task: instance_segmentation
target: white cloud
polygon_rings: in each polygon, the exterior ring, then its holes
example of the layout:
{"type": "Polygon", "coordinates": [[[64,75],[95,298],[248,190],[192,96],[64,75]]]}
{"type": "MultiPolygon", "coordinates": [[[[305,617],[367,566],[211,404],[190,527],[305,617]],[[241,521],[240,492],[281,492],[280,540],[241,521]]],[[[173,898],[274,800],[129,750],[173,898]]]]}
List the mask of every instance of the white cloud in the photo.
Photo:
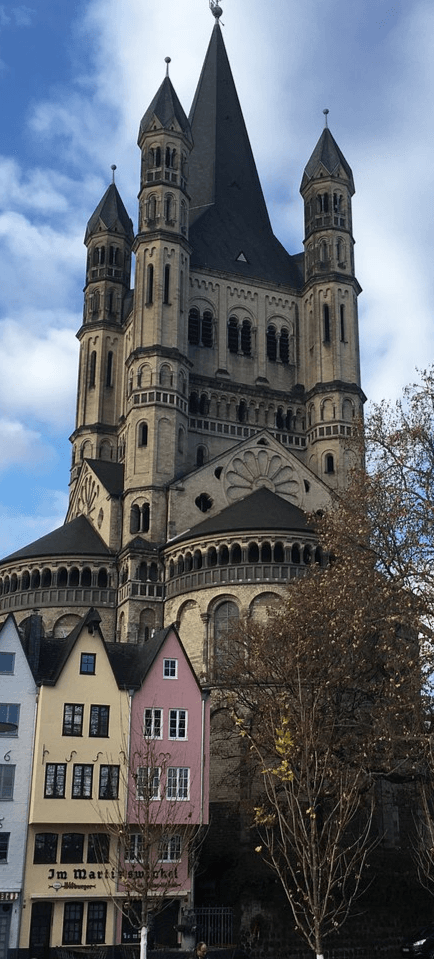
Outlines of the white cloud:
{"type": "Polygon", "coordinates": [[[75,404],[78,344],[70,328],[55,329],[48,324],[53,317],[36,311],[24,318],[24,322],[6,321],[0,324],[0,406],[4,412],[13,415],[58,429],[66,429],[68,424],[72,426],[75,404]],[[35,332],[31,328],[31,324],[35,325],[35,332]]]}
{"type": "Polygon", "coordinates": [[[25,544],[29,544],[62,525],[64,521],[67,508],[67,495],[63,492],[55,490],[41,490],[34,513],[27,513],[0,504],[0,520],[2,555],[5,556],[19,549],[25,544]]]}
{"type": "Polygon", "coordinates": [[[53,459],[53,452],[42,440],[41,434],[32,429],[25,428],[22,423],[17,420],[10,420],[2,416],[0,420],[0,447],[2,451],[0,463],[0,471],[6,471],[9,467],[28,464],[38,465],[43,462],[47,465],[47,460],[53,459]]]}

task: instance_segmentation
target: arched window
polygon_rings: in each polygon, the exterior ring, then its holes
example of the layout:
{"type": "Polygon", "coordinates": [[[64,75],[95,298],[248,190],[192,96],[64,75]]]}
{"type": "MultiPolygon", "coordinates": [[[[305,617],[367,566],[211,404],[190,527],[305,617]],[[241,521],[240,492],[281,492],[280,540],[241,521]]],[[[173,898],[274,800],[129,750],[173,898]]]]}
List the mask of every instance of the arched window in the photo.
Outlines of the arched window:
{"type": "Polygon", "coordinates": [[[198,446],[196,454],[196,466],[199,467],[203,466],[207,460],[207,452],[206,447],[202,446],[198,446]]]}
{"type": "Polygon", "coordinates": [[[247,320],[243,320],[241,328],[241,351],[244,355],[249,356],[251,355],[251,323],[247,320]]]}
{"type": "Polygon", "coordinates": [[[272,558],[271,547],[269,543],[263,543],[261,546],[261,561],[264,562],[271,562],[272,558]]]}
{"type": "Polygon", "coordinates": [[[172,194],[165,194],[164,203],[164,212],[165,222],[171,224],[174,218],[174,199],[172,194]]]}
{"type": "Polygon", "coordinates": [[[186,204],[183,199],[180,206],[180,222],[181,232],[186,235],[187,229],[187,209],[186,204]]]}
{"type": "Polygon", "coordinates": [[[299,545],[295,544],[292,546],[291,553],[291,563],[295,564],[299,564],[300,562],[300,550],[299,545]]]}
{"type": "Polygon", "coordinates": [[[216,547],[211,547],[208,549],[207,556],[207,566],[210,567],[215,567],[217,564],[217,552],[215,548],[216,547]]]}
{"type": "Polygon", "coordinates": [[[90,587],[91,585],[91,572],[90,568],[87,567],[82,570],[81,575],[81,586],[84,587],[90,587]]]}
{"type": "Polygon", "coordinates": [[[201,569],[203,564],[203,560],[201,551],[198,549],[194,551],[193,562],[193,568],[196,570],[201,569]]]}
{"type": "Polygon", "coordinates": [[[210,310],[205,310],[203,314],[202,321],[202,342],[203,346],[211,348],[213,344],[213,316],[210,310]]]}
{"type": "Polygon", "coordinates": [[[228,349],[230,353],[236,354],[238,351],[238,321],[236,317],[230,317],[228,323],[228,349]]]}
{"type": "Polygon", "coordinates": [[[103,265],[105,262],[105,247],[101,246],[94,249],[93,256],[93,265],[103,265]]]}
{"type": "Polygon", "coordinates": [[[289,364],[289,334],[287,329],[283,328],[280,333],[279,348],[280,360],[285,364],[289,364]]]}
{"type": "Polygon", "coordinates": [[[58,571],[57,576],[57,586],[60,587],[66,587],[67,583],[68,577],[67,569],[65,567],[61,567],[58,571]]]}
{"type": "Polygon", "coordinates": [[[323,304],[323,326],[324,342],[330,342],[330,312],[328,304],[323,304]]]}
{"type": "Polygon", "coordinates": [[[150,523],[150,507],[148,503],[142,505],[140,512],[140,532],[148,532],[150,523]]]}
{"type": "Polygon", "coordinates": [[[201,416],[207,416],[209,412],[209,400],[207,395],[204,393],[200,395],[199,408],[199,412],[201,416]]]}
{"type": "Polygon", "coordinates": [[[193,345],[199,345],[200,339],[200,317],[199,310],[194,307],[189,310],[188,327],[188,342],[193,345]]]}
{"type": "Polygon", "coordinates": [[[112,387],[113,383],[113,351],[109,351],[107,355],[106,383],[106,387],[112,387]]]}
{"type": "Polygon", "coordinates": [[[255,563],[259,561],[259,548],[257,543],[250,543],[248,547],[248,562],[255,563]]]}
{"type": "Polygon", "coordinates": [[[151,638],[153,630],[155,627],[155,611],[146,608],[140,615],[138,638],[138,642],[147,642],[151,638]]]}
{"type": "Polygon", "coordinates": [[[277,345],[276,330],[274,326],[270,325],[267,329],[267,358],[272,361],[275,361],[277,356],[277,345]]]}
{"type": "Polygon", "coordinates": [[[276,413],[276,428],[283,431],[285,423],[283,409],[282,407],[279,407],[276,413]]]}
{"type": "Polygon", "coordinates": [[[89,366],[89,388],[94,388],[96,380],[96,351],[92,351],[90,355],[89,366]]]}
{"type": "Polygon", "coordinates": [[[77,587],[79,584],[79,572],[78,568],[74,567],[70,570],[68,580],[68,585],[72,587],[77,587]]]}
{"type": "Polygon", "coordinates": [[[97,582],[97,586],[102,589],[107,588],[108,584],[108,576],[106,568],[100,568],[98,572],[97,582]]]}
{"type": "Polygon", "coordinates": [[[237,418],[240,423],[245,423],[247,419],[247,406],[245,400],[240,400],[237,410],[237,418]]]}
{"type": "Polygon", "coordinates": [[[239,544],[234,544],[231,549],[231,562],[234,564],[240,564],[242,560],[242,553],[241,548],[239,544]]]}
{"type": "Polygon", "coordinates": [[[335,473],[334,472],[334,458],[332,454],[327,454],[325,458],[325,472],[329,474],[335,473]]]}
{"type": "Polygon", "coordinates": [[[167,364],[163,364],[160,369],[160,376],[159,374],[160,385],[165,388],[169,388],[172,386],[172,382],[173,374],[171,366],[167,364]]]}
{"type": "Polygon", "coordinates": [[[41,587],[46,588],[50,587],[52,582],[52,576],[51,569],[47,568],[43,568],[41,576],[41,587]]]}
{"type": "Polygon", "coordinates": [[[166,264],[164,268],[164,289],[163,300],[164,304],[169,305],[170,283],[170,265],[166,264]]]}
{"type": "Polygon", "coordinates": [[[199,401],[197,392],[193,391],[189,397],[189,412],[194,415],[197,414],[199,406],[199,401]]]}
{"type": "Polygon", "coordinates": [[[305,565],[310,565],[310,564],[312,560],[312,554],[311,547],[309,546],[305,546],[303,552],[303,561],[305,565]]]}
{"type": "Polygon", "coordinates": [[[119,251],[118,247],[111,245],[109,248],[109,261],[110,265],[115,265],[118,263],[119,251]]]}
{"type": "Polygon", "coordinates": [[[146,447],[148,442],[148,425],[145,421],[138,424],[138,446],[142,447],[146,447]]]}
{"type": "Polygon", "coordinates": [[[146,215],[147,221],[151,223],[155,222],[157,214],[157,199],[155,194],[151,194],[148,198],[147,202],[146,211],[146,215]]]}
{"type": "Polygon", "coordinates": [[[218,557],[218,565],[221,566],[228,565],[229,561],[229,548],[225,545],[219,546],[218,557]]]}
{"type": "Polygon", "coordinates": [[[11,592],[15,592],[17,591],[18,581],[17,575],[15,572],[11,577],[10,586],[10,590],[11,592]]]}
{"type": "Polygon", "coordinates": [[[147,270],[147,285],[146,302],[149,304],[153,303],[153,296],[154,274],[154,268],[152,264],[149,264],[147,270]]]}
{"type": "Polygon", "coordinates": [[[213,625],[214,629],[214,663],[216,672],[225,660],[227,655],[228,649],[227,645],[228,641],[228,636],[239,618],[239,611],[237,605],[231,601],[225,601],[215,608],[213,625]]]}
{"type": "Polygon", "coordinates": [[[341,342],[345,342],[345,305],[341,303],[340,308],[340,338],[341,342]]]}
{"type": "Polygon", "coordinates": [[[273,552],[274,562],[279,563],[284,563],[284,549],[282,543],[279,542],[275,544],[273,552]]]}
{"type": "Polygon", "coordinates": [[[134,504],[131,508],[130,513],[130,534],[134,534],[139,532],[140,524],[140,509],[138,505],[134,504]]]}
{"type": "Polygon", "coordinates": [[[21,589],[24,590],[28,590],[30,586],[30,575],[28,571],[24,571],[22,575],[21,582],[21,589]]]}

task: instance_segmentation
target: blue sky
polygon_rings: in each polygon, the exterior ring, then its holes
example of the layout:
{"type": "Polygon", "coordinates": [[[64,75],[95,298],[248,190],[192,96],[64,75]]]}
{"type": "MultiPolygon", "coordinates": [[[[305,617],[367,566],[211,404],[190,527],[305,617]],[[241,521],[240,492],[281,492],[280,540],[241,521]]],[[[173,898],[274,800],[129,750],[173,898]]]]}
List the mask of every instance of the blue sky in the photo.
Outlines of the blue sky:
{"type": "MultiPolygon", "coordinates": [[[[6,554],[61,524],[66,511],[70,452],[68,437],[74,427],[77,348],[75,333],[81,321],[85,260],[83,239],[86,223],[111,179],[111,163],[117,164],[117,186],[135,223],[140,156],[136,143],[139,121],[165,74],[164,57],[171,56],[170,77],[188,113],[214,21],[204,0],[83,0],[71,4],[54,0],[0,3],[0,498],[0,555],[6,554]]],[[[405,384],[434,359],[434,288],[432,214],[434,191],[434,6],[431,0],[350,0],[275,0],[271,5],[254,0],[222,0],[224,36],[275,233],[292,254],[302,248],[302,203],[298,191],[303,169],[323,127],[323,108],[328,107],[330,127],[353,170],[357,190],[353,205],[357,276],[364,290],[359,300],[363,387],[370,399],[395,398],[405,384]]]]}

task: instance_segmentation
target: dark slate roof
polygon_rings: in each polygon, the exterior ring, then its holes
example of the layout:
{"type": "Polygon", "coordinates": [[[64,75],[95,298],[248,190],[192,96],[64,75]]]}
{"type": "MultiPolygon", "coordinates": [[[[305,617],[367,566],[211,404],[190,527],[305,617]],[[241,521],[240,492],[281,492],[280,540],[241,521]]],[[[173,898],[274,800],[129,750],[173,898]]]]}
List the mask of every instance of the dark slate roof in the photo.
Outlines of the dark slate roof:
{"type": "Polygon", "coordinates": [[[103,639],[100,627],[101,618],[97,610],[91,608],[88,612],[76,625],[69,635],[63,638],[41,640],[38,665],[35,670],[37,682],[51,685],[55,684],[83,628],[87,625],[97,629],[102,639],[103,639]]]}
{"type": "Polygon", "coordinates": [[[105,488],[110,495],[117,496],[121,495],[123,491],[124,468],[122,464],[112,462],[100,459],[96,460],[92,459],[87,459],[86,461],[105,488]]]}
{"type": "Polygon", "coordinates": [[[306,178],[311,180],[316,174],[319,166],[321,163],[330,174],[334,174],[340,165],[349,179],[353,193],[354,191],[354,183],[352,171],[342,152],[337,144],[328,127],[325,127],[305,168],[303,178],[302,187],[306,178]]]}
{"type": "Polygon", "coordinates": [[[115,184],[111,183],[89,220],[87,225],[84,242],[86,243],[90,236],[97,231],[101,220],[108,232],[113,230],[115,226],[120,226],[123,232],[132,240],[134,236],[133,224],[128,214],[115,184]]]}
{"type": "Polygon", "coordinates": [[[189,116],[195,146],[191,154],[188,190],[191,198],[189,240],[192,247],[191,266],[216,269],[249,277],[257,277],[276,284],[285,284],[295,288],[301,287],[302,279],[298,266],[273,234],[261,186],[223,40],[220,26],[216,21],[189,116]]]}
{"type": "Polygon", "coordinates": [[[71,521],[1,560],[1,563],[22,560],[27,558],[59,556],[84,555],[107,556],[111,553],[99,535],[85,516],[81,515],[71,521]]]}
{"type": "Polygon", "coordinates": [[[140,125],[138,138],[139,142],[151,123],[155,114],[164,129],[170,129],[175,119],[185,135],[192,142],[192,137],[190,124],[176,93],[169,77],[166,76],[147,110],[142,118],[140,125]]]}
{"type": "Polygon", "coordinates": [[[265,488],[261,487],[246,497],[227,507],[214,517],[210,517],[172,541],[169,545],[191,539],[195,539],[202,536],[250,530],[255,531],[276,531],[291,530],[305,533],[313,531],[307,522],[305,513],[298,507],[265,488]]]}

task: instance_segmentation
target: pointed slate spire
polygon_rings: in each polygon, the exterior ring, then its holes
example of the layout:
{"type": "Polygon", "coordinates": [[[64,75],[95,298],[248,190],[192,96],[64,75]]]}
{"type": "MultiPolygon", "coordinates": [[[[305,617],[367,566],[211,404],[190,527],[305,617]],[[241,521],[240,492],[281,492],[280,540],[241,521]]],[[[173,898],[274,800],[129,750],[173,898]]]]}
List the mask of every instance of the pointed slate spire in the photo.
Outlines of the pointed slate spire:
{"type": "Polygon", "coordinates": [[[133,223],[128,214],[121,198],[118,190],[114,182],[112,182],[105,193],[88,222],[84,239],[85,245],[93,234],[97,232],[101,222],[107,231],[113,231],[116,226],[118,232],[123,233],[132,241],[134,237],[133,223]]]}
{"type": "Polygon", "coordinates": [[[193,248],[191,265],[214,268],[299,286],[299,274],[294,262],[273,234],[264,198],[219,24],[216,20],[189,117],[194,143],[190,161],[189,190],[190,198],[190,242],[193,248]],[[239,258],[240,250],[244,253],[245,260],[239,258]]]}
{"type": "Polygon", "coordinates": [[[142,118],[140,125],[138,139],[140,145],[142,135],[147,131],[155,116],[165,130],[170,129],[174,123],[178,124],[181,130],[190,142],[192,141],[191,131],[189,122],[168,75],[166,75],[161,85],[147,110],[142,118]]]}
{"type": "Polygon", "coordinates": [[[339,169],[340,166],[348,179],[352,195],[355,191],[353,176],[351,169],[343,154],[332,135],[328,126],[325,126],[304,171],[301,188],[303,190],[307,182],[318,175],[321,164],[330,175],[335,175],[339,169]]]}

